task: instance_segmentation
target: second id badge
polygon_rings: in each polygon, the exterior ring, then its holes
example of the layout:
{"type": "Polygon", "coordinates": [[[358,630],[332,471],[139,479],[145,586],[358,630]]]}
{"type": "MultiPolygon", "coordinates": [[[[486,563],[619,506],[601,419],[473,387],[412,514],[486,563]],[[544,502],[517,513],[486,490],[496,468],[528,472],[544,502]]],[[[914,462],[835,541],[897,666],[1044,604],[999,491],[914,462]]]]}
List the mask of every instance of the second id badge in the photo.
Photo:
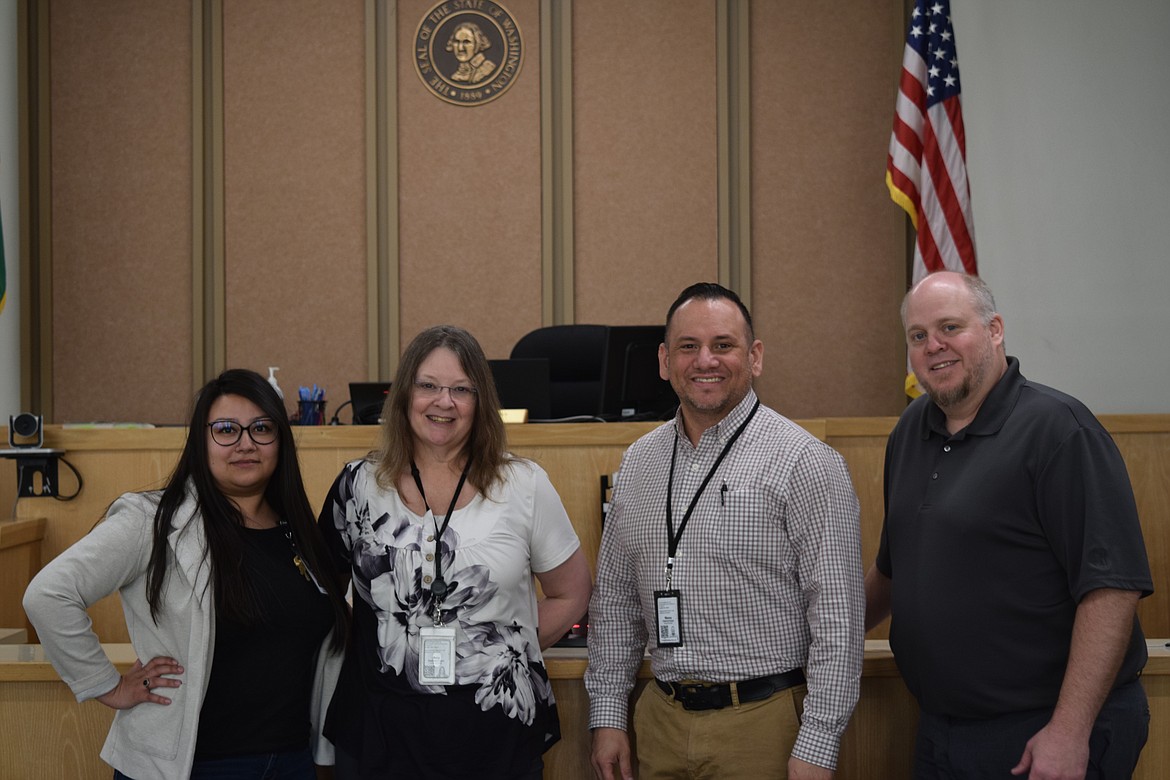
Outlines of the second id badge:
{"type": "Polygon", "coordinates": [[[681,626],[681,609],[680,604],[681,596],[678,590],[654,591],[656,612],[657,642],[658,647],[676,647],[682,645],[681,626]]]}
{"type": "Polygon", "coordinates": [[[454,669],[455,655],[455,628],[438,626],[419,629],[419,668],[418,672],[419,682],[426,685],[452,685],[455,681],[454,669]]]}

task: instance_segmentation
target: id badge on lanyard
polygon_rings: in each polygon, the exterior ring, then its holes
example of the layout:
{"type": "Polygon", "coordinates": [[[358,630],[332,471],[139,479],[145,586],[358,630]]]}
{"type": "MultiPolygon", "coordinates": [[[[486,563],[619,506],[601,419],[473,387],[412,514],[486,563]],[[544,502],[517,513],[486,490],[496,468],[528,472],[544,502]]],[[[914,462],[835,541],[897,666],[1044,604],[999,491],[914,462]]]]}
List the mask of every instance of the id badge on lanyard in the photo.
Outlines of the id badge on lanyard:
{"type": "Polygon", "coordinates": [[[453,685],[455,681],[455,629],[443,626],[419,628],[419,659],[418,676],[420,684],[429,685],[453,685]]]}
{"type": "Polygon", "coordinates": [[[654,592],[656,615],[657,635],[656,639],[658,647],[678,647],[682,645],[681,609],[681,593],[677,590],[663,590],[654,592]]]}
{"type": "MultiPolygon", "coordinates": [[[[454,513],[457,502],[469,472],[471,463],[469,458],[464,467],[441,527],[436,527],[436,543],[435,576],[430,585],[434,626],[419,628],[418,679],[422,685],[451,685],[455,684],[456,629],[442,625],[442,604],[450,588],[441,571],[441,553],[442,537],[454,513]]],[[[411,473],[427,511],[433,517],[433,513],[429,505],[418,468],[412,459],[411,473]]]]}

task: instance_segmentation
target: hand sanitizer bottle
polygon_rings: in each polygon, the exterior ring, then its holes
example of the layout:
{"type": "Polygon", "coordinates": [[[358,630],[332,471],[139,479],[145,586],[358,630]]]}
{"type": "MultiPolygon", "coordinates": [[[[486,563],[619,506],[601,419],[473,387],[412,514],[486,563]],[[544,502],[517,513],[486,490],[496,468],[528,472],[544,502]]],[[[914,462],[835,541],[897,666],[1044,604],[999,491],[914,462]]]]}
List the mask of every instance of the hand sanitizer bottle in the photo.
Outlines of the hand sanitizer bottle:
{"type": "Polygon", "coordinates": [[[277,394],[283,401],[284,395],[279,385],[275,376],[275,372],[279,370],[279,367],[268,367],[269,373],[267,381],[273,387],[277,394]]]}

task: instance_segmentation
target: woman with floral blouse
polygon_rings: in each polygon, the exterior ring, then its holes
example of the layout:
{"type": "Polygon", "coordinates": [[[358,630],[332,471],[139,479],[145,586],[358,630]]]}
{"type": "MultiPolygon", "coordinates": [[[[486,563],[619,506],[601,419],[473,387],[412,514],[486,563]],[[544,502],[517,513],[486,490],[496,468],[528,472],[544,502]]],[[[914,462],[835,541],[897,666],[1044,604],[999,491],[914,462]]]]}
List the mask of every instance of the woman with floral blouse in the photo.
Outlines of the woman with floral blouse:
{"type": "Polygon", "coordinates": [[[544,752],[559,738],[559,722],[541,651],[559,639],[586,611],[592,581],[579,541],[548,475],[536,464],[507,454],[497,395],[485,356],[471,333],[447,325],[420,332],[404,353],[384,409],[381,449],[343,467],[325,502],[318,522],[338,563],[352,576],[354,612],[347,653],[324,731],[337,748],[336,778],[541,778],[544,752]],[[537,599],[533,576],[540,583],[543,598],[537,599]]]}

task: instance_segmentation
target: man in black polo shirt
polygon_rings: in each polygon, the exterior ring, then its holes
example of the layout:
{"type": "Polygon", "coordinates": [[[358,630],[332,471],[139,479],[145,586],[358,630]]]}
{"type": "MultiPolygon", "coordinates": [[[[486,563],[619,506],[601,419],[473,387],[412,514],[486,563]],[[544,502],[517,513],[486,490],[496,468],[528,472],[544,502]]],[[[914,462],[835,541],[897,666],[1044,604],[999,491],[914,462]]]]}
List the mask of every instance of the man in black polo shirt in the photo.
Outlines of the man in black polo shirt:
{"type": "Polygon", "coordinates": [[[1083,404],[1068,395],[1024,379],[1016,359],[1005,356],[1003,323],[987,285],[975,277],[940,271],[921,280],[907,295],[901,308],[912,367],[926,394],[909,405],[888,440],[885,473],[885,520],[878,557],[866,578],[867,630],[892,615],[890,641],[899,669],[922,710],[915,752],[915,778],[1083,778],[1130,777],[1148,733],[1149,708],[1138,675],[1148,657],[1136,613],[1136,601],[1152,592],[1152,581],[1126,468],[1113,440],[1083,404]]]}

